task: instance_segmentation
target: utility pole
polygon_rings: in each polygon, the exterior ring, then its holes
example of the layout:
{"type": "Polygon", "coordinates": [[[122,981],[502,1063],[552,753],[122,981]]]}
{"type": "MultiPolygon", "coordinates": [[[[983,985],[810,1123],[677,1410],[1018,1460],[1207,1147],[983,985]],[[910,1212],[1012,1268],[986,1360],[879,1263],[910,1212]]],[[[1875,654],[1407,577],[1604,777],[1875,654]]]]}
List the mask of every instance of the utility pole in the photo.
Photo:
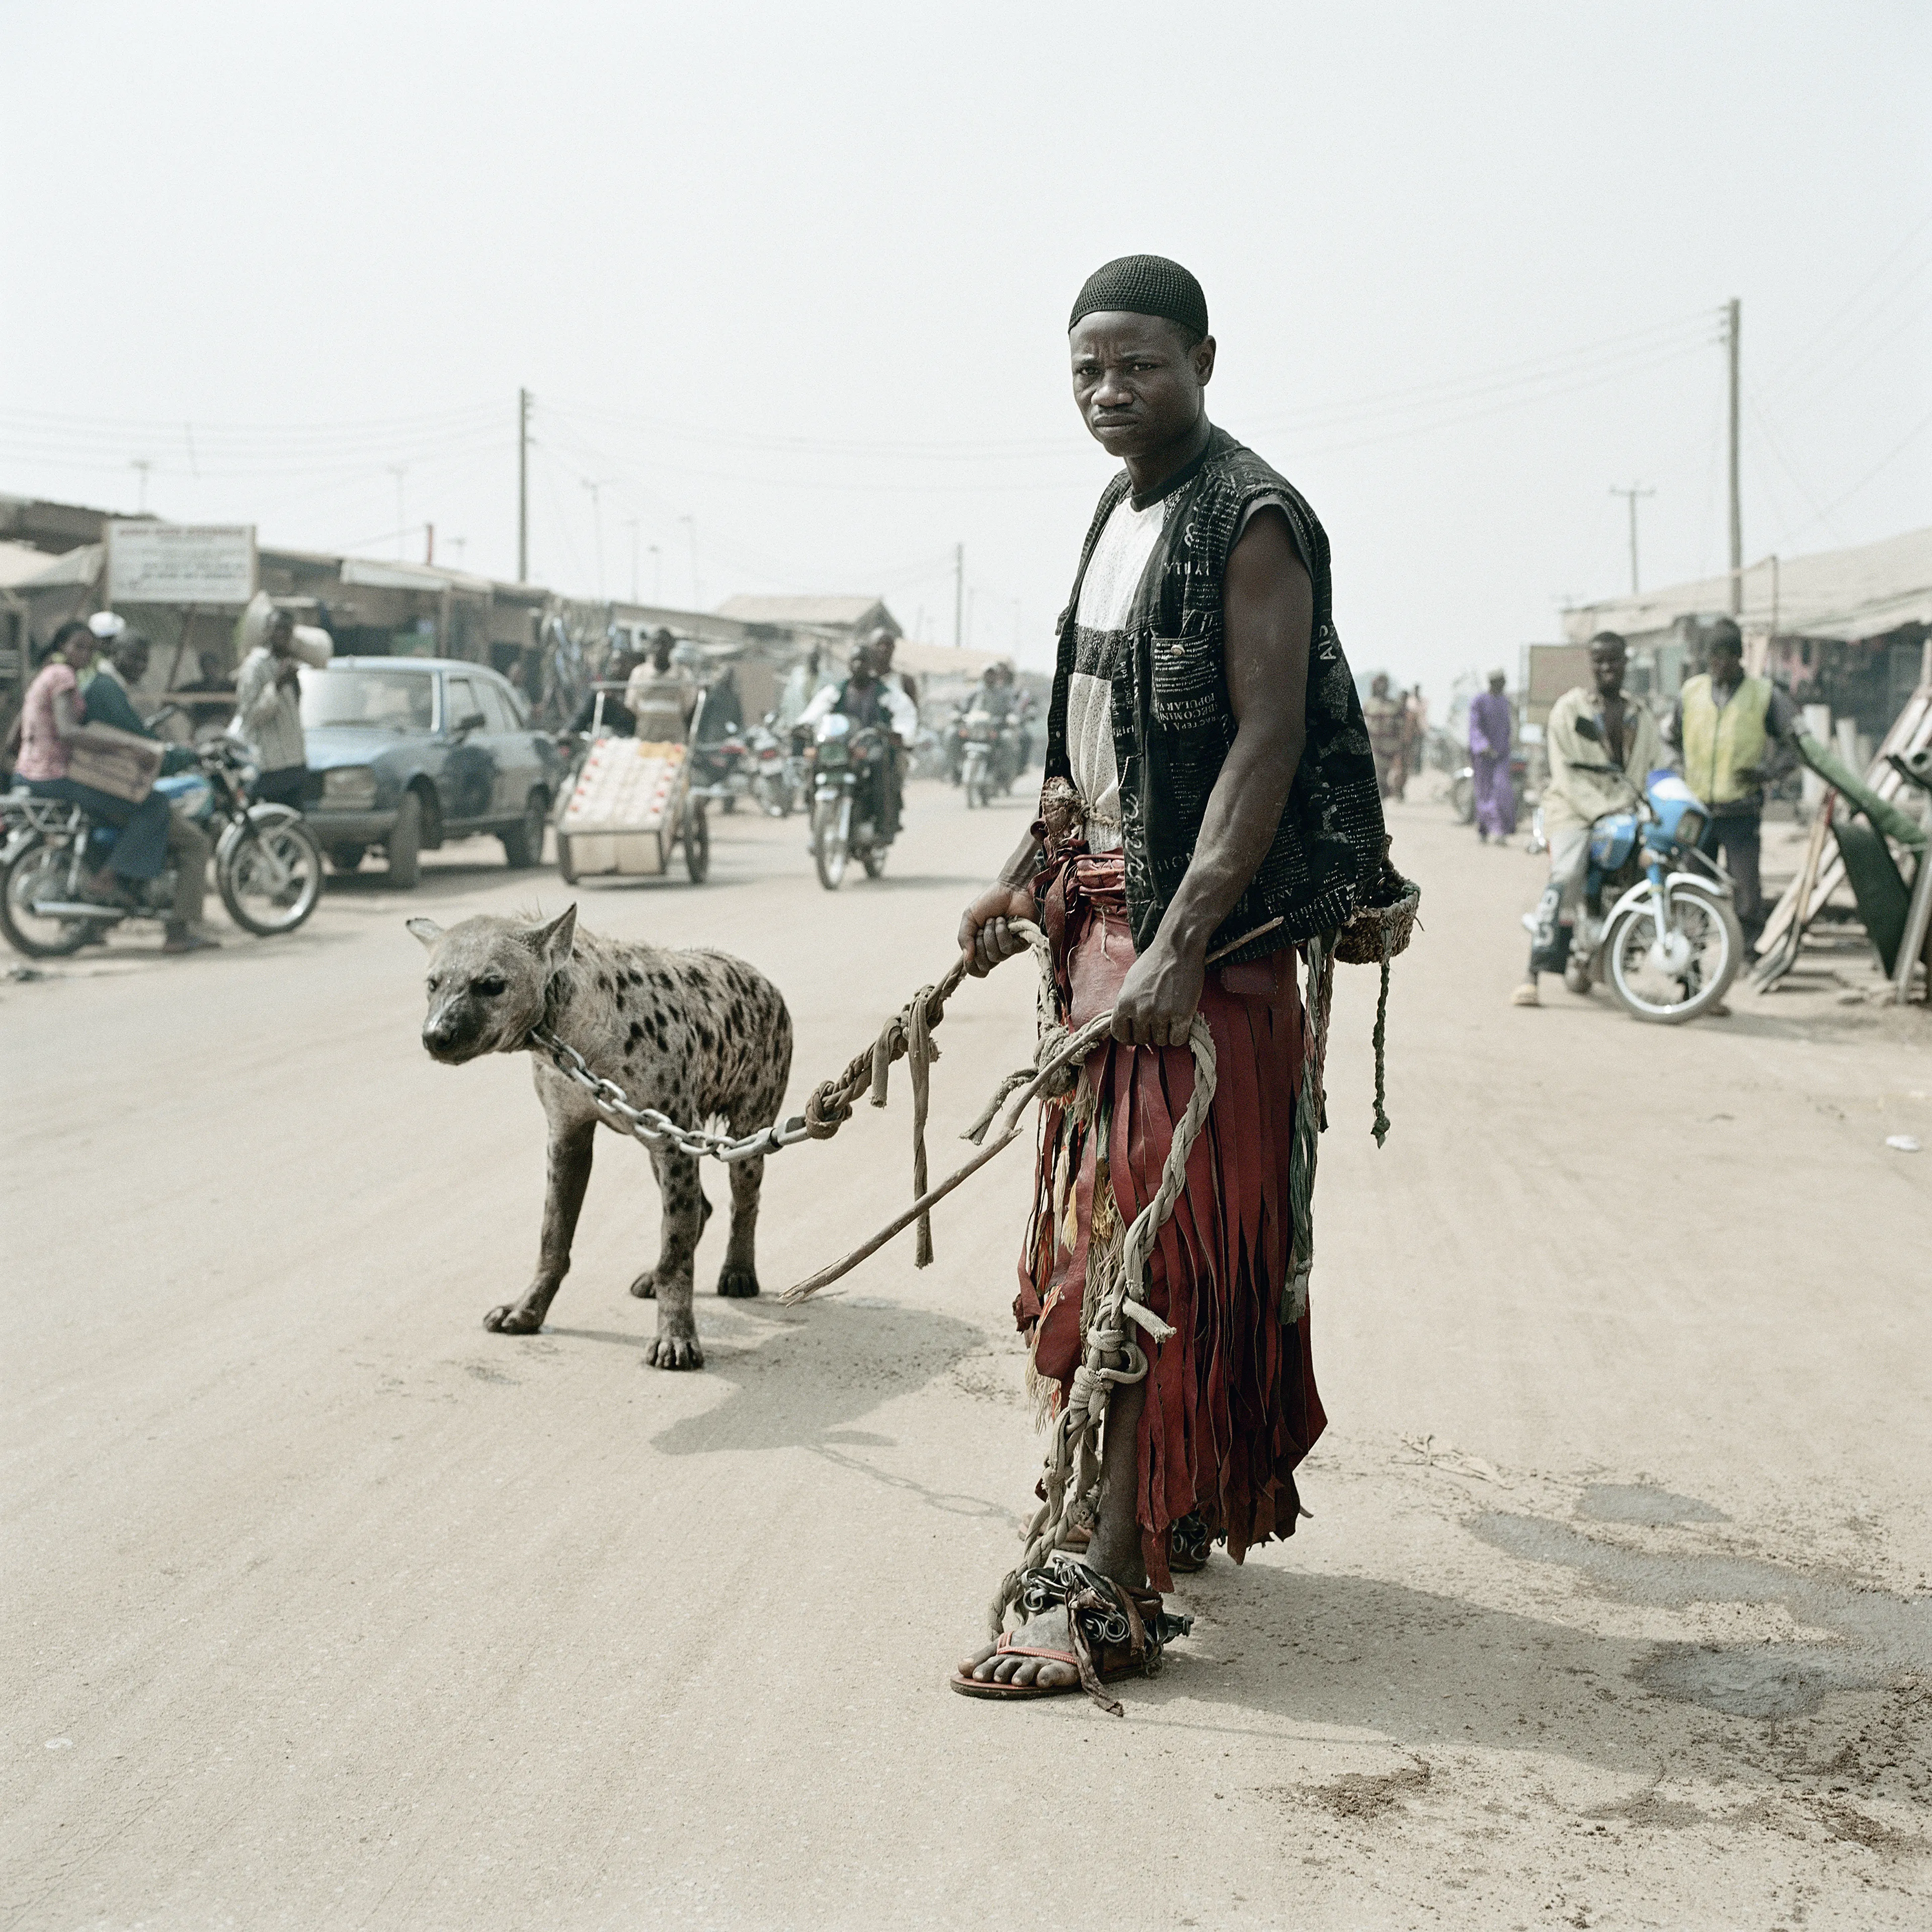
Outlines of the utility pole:
{"type": "Polygon", "coordinates": [[[435,526],[432,521],[424,525],[425,537],[425,566],[434,566],[434,562],[435,526]]]}
{"type": "Polygon", "coordinates": [[[1725,339],[1728,362],[1729,520],[1731,615],[1736,617],[1742,610],[1743,543],[1740,480],[1741,380],[1740,374],[1741,301],[1734,298],[1726,304],[1725,339]]]}
{"type": "Polygon", "coordinates": [[[964,608],[963,564],[963,543],[956,543],[955,558],[955,628],[954,648],[961,648],[963,644],[964,608]]]}
{"type": "Polygon", "coordinates": [[[1634,485],[1627,489],[1612,486],[1610,494],[1625,496],[1628,506],[1631,595],[1635,597],[1640,592],[1637,503],[1640,498],[1655,495],[1655,490],[1634,485]]]}
{"type": "Polygon", "coordinates": [[[526,388],[520,388],[518,393],[518,581],[520,584],[530,581],[528,534],[528,478],[529,422],[531,395],[526,388]]]}
{"type": "Polygon", "coordinates": [[[144,514],[147,508],[148,486],[149,474],[154,464],[149,459],[134,459],[129,466],[136,470],[140,476],[138,511],[144,514]]]}
{"type": "Polygon", "coordinates": [[[601,600],[604,597],[604,560],[602,548],[600,491],[607,484],[616,479],[580,479],[584,488],[590,493],[592,506],[598,598],[601,600]]]}

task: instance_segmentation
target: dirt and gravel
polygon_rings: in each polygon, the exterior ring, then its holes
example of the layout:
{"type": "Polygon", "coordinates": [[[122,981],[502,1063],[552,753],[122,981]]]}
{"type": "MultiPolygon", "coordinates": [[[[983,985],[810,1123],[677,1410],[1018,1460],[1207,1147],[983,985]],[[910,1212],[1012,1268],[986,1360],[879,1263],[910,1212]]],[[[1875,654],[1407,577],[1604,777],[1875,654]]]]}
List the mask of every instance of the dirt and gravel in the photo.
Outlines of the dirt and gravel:
{"type": "MultiPolygon", "coordinates": [[[[1371,974],[1344,971],[1318,1208],[1315,1348],[1331,1425],[1305,1472],[1310,1520],[1292,1542],[1184,1580],[1196,1634],[1112,1720],[1077,1698],[1012,1708],[960,1700],[944,1688],[1014,1550],[1039,1461],[1008,1306],[1028,1177],[1017,1149],[938,1210],[932,1269],[902,1240],[814,1306],[781,1309],[776,1294],[890,1215],[909,1187],[907,1097],[769,1166],[758,1302],[713,1299],[724,1216],[699,1250],[703,1374],[645,1369],[653,1310],[624,1291],[655,1249],[656,1197],[642,1151],[603,1138],[572,1275],[539,1336],[488,1335],[481,1317],[528,1280],[542,1185],[542,1120],[520,1062],[440,1068],[418,1046],[422,955],[402,920],[566,904],[554,874],[509,874],[487,845],[442,854],[414,896],[345,881],[301,935],[172,962],[134,940],[0,991],[5,1059],[4,1765],[0,1924],[15,1928],[1738,1927],[1918,1927],[1932,1887],[1932,1519],[1924,1478],[1932,1357],[1932,1156],[1888,1148],[1888,1134],[1932,1140],[1928,1023],[1862,1001],[1856,962],[1686,1030],[1640,1027],[1599,997],[1510,1009],[1539,862],[1489,848],[1424,802],[1394,809],[1398,859],[1424,882],[1424,932],[1398,969],[1390,1020],[1390,1142],[1370,1138],[1371,974]]],[[[799,1024],[794,1104],[945,962],[958,908],[1023,823],[922,786],[886,880],[820,891],[798,824],[716,819],[712,883],[578,889],[592,928],[742,952],[785,988],[799,1024]]],[[[954,1001],[935,1077],[934,1162],[1030,1040],[1024,962],[954,1001]]]]}

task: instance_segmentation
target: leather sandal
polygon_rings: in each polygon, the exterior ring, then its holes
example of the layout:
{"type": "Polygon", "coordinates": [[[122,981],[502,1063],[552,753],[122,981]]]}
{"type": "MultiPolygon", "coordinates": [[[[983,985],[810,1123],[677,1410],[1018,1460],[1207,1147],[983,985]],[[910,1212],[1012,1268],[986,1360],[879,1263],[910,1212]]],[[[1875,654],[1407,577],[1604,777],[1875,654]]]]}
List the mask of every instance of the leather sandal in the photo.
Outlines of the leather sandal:
{"type": "Polygon", "coordinates": [[[1072,1665],[1078,1675],[1074,1682],[1046,1685],[981,1680],[956,1669],[948,1681],[954,1691],[968,1696],[1014,1700],[1059,1696],[1083,1690],[1110,1714],[1124,1715],[1124,1706],[1104,1693],[1102,1684],[1130,1675],[1156,1676],[1161,1668],[1166,1643],[1191,1631],[1192,1618],[1166,1612],[1159,1592],[1121,1586],[1065,1552],[1055,1552],[1046,1564],[1023,1574],[1016,1606],[1028,1621],[1058,1606],[1066,1610],[1072,1647],[1066,1651],[1023,1646],[1015,1641],[1015,1632],[1002,1632],[996,1641],[995,1655],[1030,1657],[1072,1665]]]}

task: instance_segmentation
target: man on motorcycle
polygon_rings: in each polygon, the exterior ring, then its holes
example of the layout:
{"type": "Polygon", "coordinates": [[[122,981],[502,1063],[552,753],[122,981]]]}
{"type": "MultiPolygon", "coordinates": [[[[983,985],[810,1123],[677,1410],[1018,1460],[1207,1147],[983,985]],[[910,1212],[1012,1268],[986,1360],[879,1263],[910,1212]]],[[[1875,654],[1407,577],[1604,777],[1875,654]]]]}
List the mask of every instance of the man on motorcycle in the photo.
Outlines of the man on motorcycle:
{"type": "MultiPolygon", "coordinates": [[[[901,687],[882,678],[869,647],[862,643],[854,648],[849,662],[848,677],[842,685],[823,686],[800,715],[799,728],[808,731],[822,718],[835,712],[847,716],[856,728],[878,728],[902,746],[909,748],[916,742],[918,727],[916,709],[901,687]]],[[[901,800],[891,764],[888,764],[884,835],[888,840],[897,836],[901,814],[901,800]]]]}
{"type": "MultiPolygon", "coordinates": [[[[80,748],[117,748],[128,745],[124,731],[83,710],[77,674],[92,662],[99,640],[87,623],[74,620],[56,632],[44,666],[28,690],[22,715],[22,744],[15,775],[33,794],[80,805],[95,823],[118,828],[119,833],[106,862],[82,884],[84,896],[106,905],[126,907],[137,904],[142,889],[162,871],[174,830],[166,795],[151,790],[137,804],[77,781],[69,776],[72,754],[80,748]]],[[[178,953],[198,950],[212,943],[198,940],[179,921],[170,922],[164,950],[178,953]]],[[[136,736],[153,737],[136,717],[136,736]]],[[[199,911],[200,873],[196,874],[195,910],[199,911]]]]}
{"type": "MultiPolygon", "coordinates": [[[[163,950],[176,954],[218,948],[219,942],[200,932],[211,845],[202,831],[178,812],[169,811],[166,847],[176,868],[172,915],[166,924],[163,950]]],[[[124,630],[117,637],[83,694],[86,721],[160,742],[158,735],[143,719],[133,702],[132,689],[145,676],[150,659],[149,641],[138,632],[124,630]]],[[[194,767],[194,754],[183,746],[166,746],[162,753],[161,773],[194,767]]]]}
{"type": "MultiPolygon", "coordinates": [[[[1565,972],[1588,866],[1591,829],[1597,818],[1629,806],[1644,796],[1648,773],[1666,763],[1660,733],[1648,707],[1626,699],[1622,688],[1628,652],[1623,637],[1608,631],[1597,634],[1589,645],[1593,688],[1575,687],[1555,702],[1545,730],[1550,772],[1541,800],[1550,860],[1549,881],[1539,906],[1526,981],[1513,991],[1510,1004],[1523,1007],[1540,1006],[1539,972],[1565,972]]],[[[1591,982],[1580,976],[1565,980],[1574,992],[1588,992],[1591,982]]]]}

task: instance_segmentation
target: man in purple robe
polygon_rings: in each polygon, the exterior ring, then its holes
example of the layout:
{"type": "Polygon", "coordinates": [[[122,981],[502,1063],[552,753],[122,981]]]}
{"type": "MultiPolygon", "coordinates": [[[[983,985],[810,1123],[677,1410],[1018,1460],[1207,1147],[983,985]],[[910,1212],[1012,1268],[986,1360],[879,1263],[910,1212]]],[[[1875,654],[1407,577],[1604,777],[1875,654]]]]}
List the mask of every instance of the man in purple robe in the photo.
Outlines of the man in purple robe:
{"type": "Polygon", "coordinates": [[[1516,802],[1511,776],[1512,718],[1504,671],[1495,670],[1490,676],[1487,691],[1472,700],[1468,717],[1468,741],[1472,765],[1475,822],[1480,839],[1505,840],[1516,829],[1516,802]]]}

